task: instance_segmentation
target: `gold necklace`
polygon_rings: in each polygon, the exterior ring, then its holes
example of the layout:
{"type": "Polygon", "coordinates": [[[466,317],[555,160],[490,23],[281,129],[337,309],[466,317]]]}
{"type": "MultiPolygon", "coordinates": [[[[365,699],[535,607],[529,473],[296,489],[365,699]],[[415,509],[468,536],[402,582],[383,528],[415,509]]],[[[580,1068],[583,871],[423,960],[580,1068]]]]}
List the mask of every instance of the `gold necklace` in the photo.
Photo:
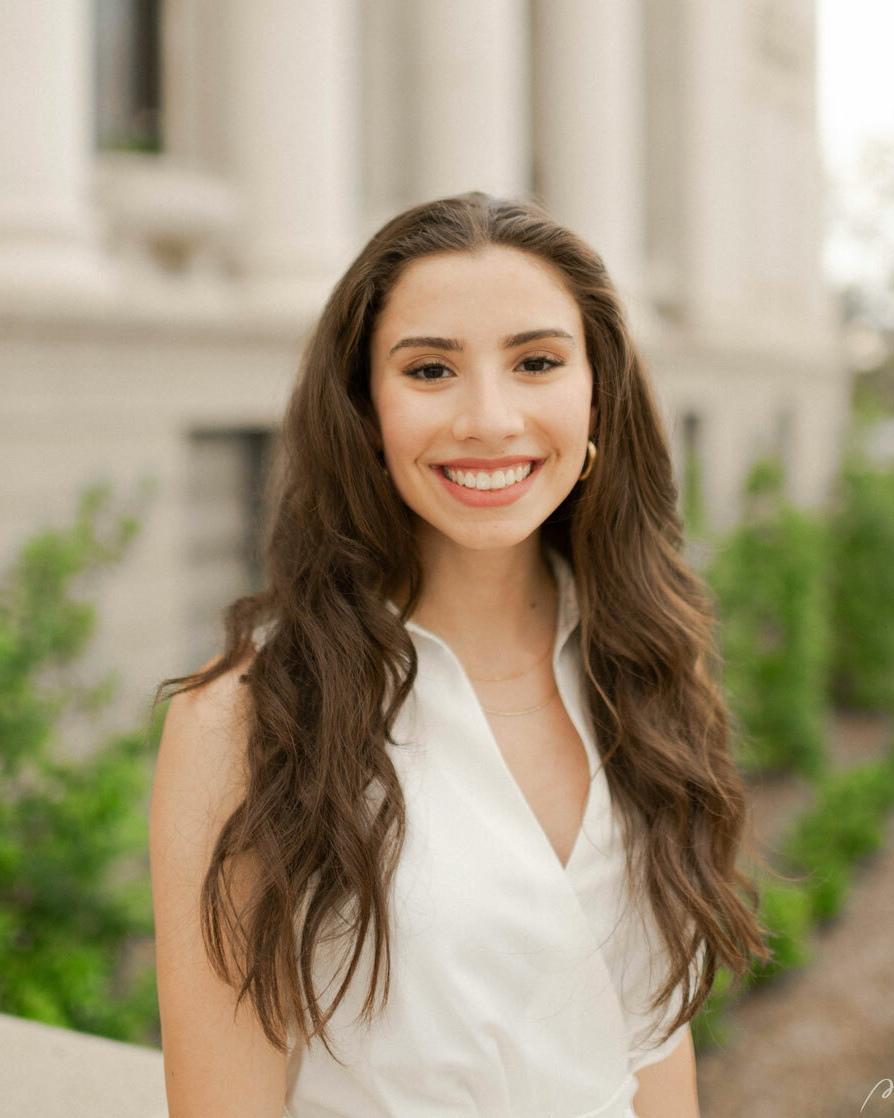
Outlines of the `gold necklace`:
{"type": "Polygon", "coordinates": [[[490,709],[482,706],[482,710],[486,713],[495,715],[506,716],[517,716],[524,715],[538,711],[547,706],[558,693],[558,688],[555,688],[553,692],[542,702],[534,706],[517,711],[507,711],[490,709]]]}
{"type": "Polygon", "coordinates": [[[500,682],[520,678],[529,673],[545,661],[552,650],[552,645],[550,644],[541,658],[534,664],[527,669],[515,674],[498,677],[478,677],[469,675],[470,679],[475,681],[492,682],[500,682]]]}

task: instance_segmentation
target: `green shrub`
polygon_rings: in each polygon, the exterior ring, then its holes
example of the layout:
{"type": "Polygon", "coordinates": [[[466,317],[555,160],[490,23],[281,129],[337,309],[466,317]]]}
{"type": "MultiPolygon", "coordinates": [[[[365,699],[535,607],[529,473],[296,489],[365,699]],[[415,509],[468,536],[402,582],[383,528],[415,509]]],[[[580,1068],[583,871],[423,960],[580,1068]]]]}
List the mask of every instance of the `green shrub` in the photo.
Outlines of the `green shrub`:
{"type": "Polygon", "coordinates": [[[802,966],[812,961],[813,954],[808,936],[812,917],[810,898],[802,888],[768,879],[762,886],[759,919],[770,930],[770,946],[773,951],[773,957],[765,962],[758,960],[753,961],[750,973],[752,977],[748,985],[761,983],[773,978],[782,972],[802,966]]]}
{"type": "Polygon", "coordinates": [[[849,707],[894,710],[894,468],[876,470],[852,452],[843,464],[830,520],[832,644],[831,681],[833,697],[838,704],[849,707]]]}
{"type": "Polygon", "coordinates": [[[826,538],[820,519],[787,503],[781,495],[781,471],[776,463],[765,460],[754,467],[746,485],[744,518],[719,544],[704,574],[716,597],[724,665],[724,684],[734,721],[744,732],[737,759],[744,770],[789,770],[815,776],[824,769],[824,728],[829,657],[826,538]]]}
{"type": "Polygon", "coordinates": [[[733,1000],[731,993],[732,973],[727,967],[720,967],[717,973],[711,991],[702,1008],[691,1021],[691,1027],[694,1046],[697,1051],[704,1051],[712,1047],[727,1044],[730,1039],[730,1028],[725,1016],[726,1011],[733,1000]]]}
{"type": "Polygon", "coordinates": [[[793,827],[783,845],[783,852],[790,861],[812,874],[805,888],[810,898],[814,921],[829,919],[841,910],[850,889],[854,864],[882,847],[884,836],[883,828],[887,812],[894,803],[894,776],[890,759],[861,766],[826,777],[817,784],[817,805],[802,816],[793,827]]]}
{"type": "Polygon", "coordinates": [[[773,979],[785,971],[805,965],[813,959],[808,936],[811,917],[810,901],[801,889],[766,879],[760,883],[761,898],[758,917],[770,932],[770,944],[775,954],[768,963],[755,962],[734,987],[732,972],[724,966],[718,970],[712,990],[702,1009],[692,1021],[693,1038],[696,1050],[703,1051],[715,1046],[729,1044],[731,1033],[726,1010],[754,986],[773,979]]]}
{"type": "Polygon", "coordinates": [[[804,884],[805,892],[810,904],[812,919],[816,924],[832,918],[841,912],[852,889],[854,873],[852,866],[832,850],[820,850],[815,857],[811,859],[811,879],[804,884]]]}
{"type": "MultiPolygon", "coordinates": [[[[894,469],[880,472],[852,454],[845,459],[834,505],[825,519],[794,508],[782,499],[782,469],[773,459],[758,463],[748,477],[743,521],[716,544],[704,574],[716,597],[724,663],[724,680],[742,769],[798,770],[816,782],[816,805],[796,822],[779,851],[800,880],[789,884],[767,879],[761,886],[761,920],[771,933],[772,961],[755,961],[737,989],[743,991],[811,961],[810,927],[838,913],[845,904],[858,861],[882,847],[885,819],[894,804],[894,744],[884,760],[832,775],[826,766],[823,733],[828,697],[844,705],[894,710],[894,469]]],[[[729,1031],[723,1013],[732,1000],[730,972],[722,968],[705,1007],[692,1023],[697,1048],[725,1042],[729,1031]]]]}
{"type": "Polygon", "coordinates": [[[816,805],[799,818],[782,844],[781,853],[797,873],[807,875],[803,881],[783,882],[764,877],[760,883],[759,919],[769,930],[773,958],[766,963],[756,960],[733,992],[731,971],[720,968],[712,993],[691,1025],[697,1050],[728,1042],[730,1030],[724,1014],[737,995],[812,961],[813,951],[809,936],[814,925],[838,913],[846,900],[857,862],[883,846],[883,824],[894,803],[894,746],[883,759],[836,774],[827,774],[817,782],[816,805]]]}
{"type": "Polygon", "coordinates": [[[135,519],[110,514],[107,490],[94,488],[83,497],[74,526],[62,531],[46,531],[28,541],[0,590],[0,986],[0,1011],[121,1039],[142,1040],[158,1030],[154,968],[146,968],[124,983],[121,966],[128,941],[153,933],[151,894],[145,857],[147,846],[147,802],[156,742],[139,732],[115,735],[83,761],[63,757],[57,740],[59,718],[100,709],[112,694],[109,678],[90,689],[71,681],[72,666],[90,640],[96,615],[91,604],[71,597],[72,581],[120,558],[137,528],[135,519]]]}

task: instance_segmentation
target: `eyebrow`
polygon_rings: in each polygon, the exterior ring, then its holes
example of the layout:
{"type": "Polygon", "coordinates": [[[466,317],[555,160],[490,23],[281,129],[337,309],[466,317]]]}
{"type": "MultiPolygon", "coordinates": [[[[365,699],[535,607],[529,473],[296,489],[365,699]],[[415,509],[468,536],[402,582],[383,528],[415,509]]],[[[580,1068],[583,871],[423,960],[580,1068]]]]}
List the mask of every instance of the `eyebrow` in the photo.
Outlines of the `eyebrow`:
{"type": "MultiPolygon", "coordinates": [[[[455,352],[462,352],[464,347],[461,340],[435,336],[410,336],[402,339],[391,348],[388,355],[389,357],[402,348],[428,347],[455,352]]],[[[502,348],[509,349],[536,340],[555,337],[567,338],[576,348],[576,343],[572,334],[559,328],[542,328],[509,335],[502,339],[502,348]]]]}

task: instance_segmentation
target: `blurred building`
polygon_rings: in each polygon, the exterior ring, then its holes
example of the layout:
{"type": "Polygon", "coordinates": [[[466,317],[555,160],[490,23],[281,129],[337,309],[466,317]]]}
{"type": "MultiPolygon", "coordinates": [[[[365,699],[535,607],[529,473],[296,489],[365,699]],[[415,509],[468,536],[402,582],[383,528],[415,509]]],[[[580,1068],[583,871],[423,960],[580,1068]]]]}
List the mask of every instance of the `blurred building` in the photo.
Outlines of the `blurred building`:
{"type": "Polygon", "coordinates": [[[256,581],[260,492],[273,432],[293,382],[303,339],[335,280],[377,226],[406,204],[469,189],[532,194],[597,248],[618,283],[665,409],[681,477],[687,453],[699,452],[708,518],[718,528],[736,518],[740,483],[754,457],[775,450],[784,457],[791,495],[802,504],[821,501],[835,465],[848,394],[835,317],[819,271],[822,203],[817,131],[814,0],[35,0],[5,0],[0,7],[0,510],[0,563],[11,561],[22,538],[40,524],[67,521],[85,484],[110,477],[122,495],[144,474],[159,480],[158,494],[127,563],[106,580],[98,662],[119,664],[135,702],[162,676],[191,668],[213,651],[218,608],[256,581]]]}

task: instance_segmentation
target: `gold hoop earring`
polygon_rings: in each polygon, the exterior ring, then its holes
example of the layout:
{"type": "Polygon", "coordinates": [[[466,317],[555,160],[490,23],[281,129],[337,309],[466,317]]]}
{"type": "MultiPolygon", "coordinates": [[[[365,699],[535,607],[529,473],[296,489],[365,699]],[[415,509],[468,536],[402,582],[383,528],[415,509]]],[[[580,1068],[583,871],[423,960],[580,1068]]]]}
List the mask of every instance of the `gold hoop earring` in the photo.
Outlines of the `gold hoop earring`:
{"type": "Polygon", "coordinates": [[[587,461],[578,479],[580,481],[586,480],[591,473],[596,454],[597,448],[595,442],[590,438],[587,443],[587,461]]]}

